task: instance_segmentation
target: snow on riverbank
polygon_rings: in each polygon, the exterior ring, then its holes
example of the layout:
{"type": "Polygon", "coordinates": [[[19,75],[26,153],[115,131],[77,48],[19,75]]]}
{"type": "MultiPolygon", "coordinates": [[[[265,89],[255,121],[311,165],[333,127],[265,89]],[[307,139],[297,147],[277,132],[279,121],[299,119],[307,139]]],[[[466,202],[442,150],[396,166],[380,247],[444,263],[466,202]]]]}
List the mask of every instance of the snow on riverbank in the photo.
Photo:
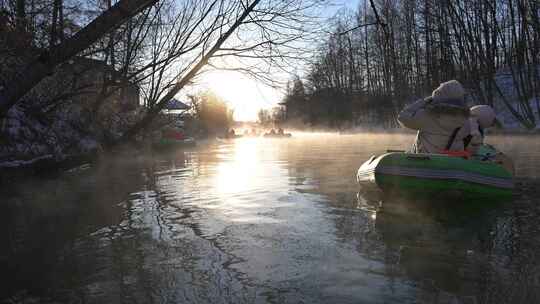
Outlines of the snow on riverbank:
{"type": "Polygon", "coordinates": [[[0,162],[0,168],[14,168],[18,167],[29,166],[34,164],[40,161],[46,160],[50,160],[54,158],[53,155],[48,154],[31,159],[27,160],[16,160],[6,161],[0,162]]]}
{"type": "Polygon", "coordinates": [[[83,126],[81,124],[81,118],[78,114],[76,108],[72,107],[70,109],[56,112],[52,115],[29,114],[23,110],[20,106],[15,106],[9,112],[6,119],[3,120],[1,132],[3,139],[0,148],[0,167],[19,167],[30,166],[38,162],[47,159],[53,161],[61,161],[72,155],[81,155],[95,153],[99,148],[98,142],[88,134],[85,134],[83,126]]]}

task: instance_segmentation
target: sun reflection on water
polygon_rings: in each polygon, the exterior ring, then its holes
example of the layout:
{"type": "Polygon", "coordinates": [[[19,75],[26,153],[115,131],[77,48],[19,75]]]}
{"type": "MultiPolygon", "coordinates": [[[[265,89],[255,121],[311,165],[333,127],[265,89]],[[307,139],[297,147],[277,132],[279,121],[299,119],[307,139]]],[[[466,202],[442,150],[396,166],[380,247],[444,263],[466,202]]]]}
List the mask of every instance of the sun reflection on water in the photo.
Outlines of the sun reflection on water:
{"type": "Polygon", "coordinates": [[[263,149],[259,139],[238,139],[222,149],[226,154],[216,166],[212,183],[219,203],[213,206],[214,210],[218,209],[229,221],[240,222],[267,222],[271,220],[262,214],[268,202],[269,196],[274,196],[282,192],[286,193],[288,188],[288,171],[284,168],[284,164],[276,160],[276,150],[263,149]]]}
{"type": "Polygon", "coordinates": [[[252,176],[261,173],[262,167],[257,152],[257,142],[253,140],[238,140],[232,144],[234,144],[233,155],[218,164],[215,177],[215,188],[218,193],[222,195],[239,194],[254,189],[256,185],[256,179],[252,176]]]}

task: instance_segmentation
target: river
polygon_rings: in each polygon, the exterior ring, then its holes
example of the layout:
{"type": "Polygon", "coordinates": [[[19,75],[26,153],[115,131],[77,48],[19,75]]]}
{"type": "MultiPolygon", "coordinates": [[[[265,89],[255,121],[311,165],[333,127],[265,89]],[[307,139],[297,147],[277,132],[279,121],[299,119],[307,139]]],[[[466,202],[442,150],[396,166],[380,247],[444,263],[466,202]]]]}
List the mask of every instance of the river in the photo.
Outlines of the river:
{"type": "Polygon", "coordinates": [[[408,135],[376,134],[362,135],[297,134],[291,139],[239,139],[226,142],[207,142],[194,148],[153,155],[118,156],[53,177],[32,178],[1,188],[0,223],[0,303],[387,303],[540,303],[540,141],[538,137],[516,136],[492,136],[487,140],[515,159],[518,188],[513,199],[503,203],[469,202],[457,204],[439,203],[439,198],[423,203],[397,198],[380,199],[363,193],[355,181],[356,170],[364,160],[387,149],[406,149],[413,138],[408,135]]]}

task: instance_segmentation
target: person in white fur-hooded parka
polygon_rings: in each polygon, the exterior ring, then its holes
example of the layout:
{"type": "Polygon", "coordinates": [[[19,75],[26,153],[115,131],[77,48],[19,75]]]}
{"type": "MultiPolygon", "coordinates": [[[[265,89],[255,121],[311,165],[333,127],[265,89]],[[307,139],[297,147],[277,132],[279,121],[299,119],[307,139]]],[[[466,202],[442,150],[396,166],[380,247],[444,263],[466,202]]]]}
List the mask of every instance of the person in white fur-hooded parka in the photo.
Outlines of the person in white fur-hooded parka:
{"type": "Polygon", "coordinates": [[[464,148],[471,156],[481,156],[486,160],[490,159],[500,165],[508,171],[513,174],[515,173],[515,168],[512,159],[500,151],[493,152],[494,148],[484,143],[486,132],[486,130],[492,127],[502,128],[502,124],[498,121],[494,109],[488,105],[477,105],[470,108],[470,117],[468,123],[470,133],[464,140],[464,148]],[[487,150],[481,147],[487,147],[487,150]]]}
{"type": "Polygon", "coordinates": [[[463,139],[470,134],[468,121],[469,113],[469,109],[465,102],[465,91],[462,85],[456,80],[451,80],[440,85],[429,97],[419,100],[412,104],[405,107],[398,116],[398,120],[401,125],[407,128],[413,129],[418,131],[416,139],[412,149],[413,153],[444,153],[450,151],[464,151],[464,146],[463,139]]]}

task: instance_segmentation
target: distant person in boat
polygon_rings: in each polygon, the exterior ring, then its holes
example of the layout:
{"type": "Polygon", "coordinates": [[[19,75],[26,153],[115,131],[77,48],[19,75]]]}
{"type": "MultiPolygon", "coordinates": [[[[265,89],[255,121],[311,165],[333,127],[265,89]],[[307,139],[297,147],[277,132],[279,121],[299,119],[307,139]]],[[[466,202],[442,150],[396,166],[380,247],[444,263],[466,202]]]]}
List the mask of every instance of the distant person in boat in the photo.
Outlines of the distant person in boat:
{"type": "Polygon", "coordinates": [[[478,105],[470,108],[470,117],[468,121],[470,131],[469,135],[464,138],[464,145],[465,149],[471,153],[472,155],[476,154],[480,146],[484,144],[485,133],[486,129],[501,124],[496,120],[496,115],[492,107],[488,105],[478,105]]]}
{"type": "Polygon", "coordinates": [[[412,149],[413,153],[445,153],[449,151],[464,151],[464,145],[463,139],[469,135],[469,126],[466,122],[469,116],[469,109],[466,105],[464,97],[465,91],[462,85],[456,80],[452,80],[442,84],[432,92],[432,95],[405,107],[398,116],[398,120],[401,125],[407,128],[418,130],[417,136],[412,149]]]}
{"type": "Polygon", "coordinates": [[[172,140],[183,140],[185,136],[183,130],[178,128],[174,128],[168,127],[169,128],[165,128],[162,132],[162,138],[172,140]]]}

